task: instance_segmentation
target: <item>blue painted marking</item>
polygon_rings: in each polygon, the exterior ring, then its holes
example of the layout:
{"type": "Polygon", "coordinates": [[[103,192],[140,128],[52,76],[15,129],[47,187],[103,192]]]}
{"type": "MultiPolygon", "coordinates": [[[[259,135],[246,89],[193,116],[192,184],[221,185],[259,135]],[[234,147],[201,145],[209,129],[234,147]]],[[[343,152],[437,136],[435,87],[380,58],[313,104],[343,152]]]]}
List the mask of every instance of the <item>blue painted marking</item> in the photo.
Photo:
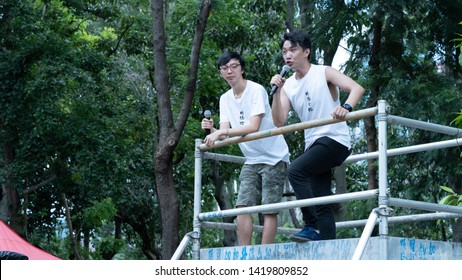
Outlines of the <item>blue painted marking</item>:
{"type": "Polygon", "coordinates": [[[431,241],[430,240],[429,249],[429,255],[434,255],[436,252],[436,244],[431,241]]]}
{"type": "MultiPolygon", "coordinates": [[[[211,249],[201,249],[201,259],[248,260],[268,260],[266,259],[283,260],[295,259],[302,260],[324,260],[351,259],[358,242],[358,239],[347,239],[343,240],[334,240],[318,241],[302,243],[283,243],[263,245],[245,246],[219,248],[211,249]]],[[[388,253],[387,258],[393,260],[435,260],[440,259],[444,260],[457,259],[462,259],[462,243],[457,243],[406,238],[397,238],[391,237],[388,241],[388,253]]],[[[362,259],[379,259],[382,257],[381,252],[381,242],[380,238],[372,238],[366,246],[362,259]]]]}
{"type": "Polygon", "coordinates": [[[249,256],[249,260],[255,260],[255,248],[253,247],[251,247],[249,251],[250,251],[249,256]]]}
{"type": "Polygon", "coordinates": [[[258,247],[257,256],[256,260],[257,259],[258,260],[262,260],[262,256],[261,247],[258,247]]]}
{"type": "Polygon", "coordinates": [[[225,254],[225,258],[223,259],[227,260],[231,260],[231,252],[230,251],[226,251],[225,254]]]}
{"type": "Polygon", "coordinates": [[[248,254],[247,253],[247,247],[245,246],[242,248],[241,255],[240,259],[242,260],[246,260],[248,254]]]}
{"type": "Polygon", "coordinates": [[[235,248],[234,247],[233,256],[233,260],[238,260],[239,258],[239,251],[235,248]]]}
{"type": "Polygon", "coordinates": [[[266,247],[265,250],[265,254],[264,258],[265,260],[269,260],[272,259],[272,255],[273,256],[271,247],[266,247]]]}

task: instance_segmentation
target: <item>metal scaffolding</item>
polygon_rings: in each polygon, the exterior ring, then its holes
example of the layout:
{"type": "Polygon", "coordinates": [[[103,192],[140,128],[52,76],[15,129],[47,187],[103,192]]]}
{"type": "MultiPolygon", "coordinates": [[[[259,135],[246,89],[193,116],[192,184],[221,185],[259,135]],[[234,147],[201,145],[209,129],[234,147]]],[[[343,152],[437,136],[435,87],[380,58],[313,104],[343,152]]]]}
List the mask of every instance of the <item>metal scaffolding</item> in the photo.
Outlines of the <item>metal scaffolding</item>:
{"type": "MultiPolygon", "coordinates": [[[[244,136],[228,138],[221,141],[217,141],[213,147],[208,147],[203,144],[201,139],[196,139],[195,160],[194,206],[193,231],[186,234],[173,256],[171,260],[180,259],[188,245],[192,242],[192,259],[196,260],[200,259],[200,236],[202,227],[235,230],[237,226],[227,223],[209,222],[205,220],[234,216],[242,214],[249,214],[317,205],[378,198],[378,207],[372,210],[367,220],[348,221],[335,223],[337,227],[352,227],[365,226],[351,260],[360,260],[369,239],[375,226],[378,225],[379,229],[381,259],[388,260],[388,224],[393,223],[401,223],[405,222],[455,218],[462,217],[462,207],[451,206],[396,198],[391,197],[387,183],[387,157],[458,146],[462,146],[462,133],[461,129],[389,115],[387,101],[380,100],[377,107],[357,111],[349,113],[343,121],[354,120],[376,115],[378,130],[378,151],[350,156],[345,162],[346,164],[369,159],[378,159],[379,175],[379,186],[377,190],[369,190],[308,199],[291,201],[234,209],[201,213],[202,159],[209,159],[237,163],[244,163],[246,159],[242,157],[206,152],[209,150],[234,144],[329,124],[341,121],[334,119],[322,119],[298,123],[264,131],[249,134],[244,136]],[[387,124],[406,126],[454,136],[456,139],[387,150],[387,124]],[[393,217],[394,212],[391,206],[425,210],[433,213],[393,217]]],[[[296,232],[300,229],[286,228],[278,228],[278,233],[289,234],[296,232]]],[[[254,226],[254,231],[261,231],[261,226],[254,226]]]]}

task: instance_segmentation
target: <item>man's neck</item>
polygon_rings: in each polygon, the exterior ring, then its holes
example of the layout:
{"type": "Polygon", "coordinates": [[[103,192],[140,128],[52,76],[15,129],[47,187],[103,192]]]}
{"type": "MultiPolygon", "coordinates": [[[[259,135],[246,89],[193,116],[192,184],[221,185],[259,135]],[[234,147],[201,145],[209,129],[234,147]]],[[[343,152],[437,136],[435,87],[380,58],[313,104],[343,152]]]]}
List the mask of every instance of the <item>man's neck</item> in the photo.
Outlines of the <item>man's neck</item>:
{"type": "Polygon", "coordinates": [[[247,80],[243,79],[239,82],[240,83],[235,84],[232,88],[235,98],[240,98],[242,95],[245,89],[247,84],[247,80]]]}
{"type": "Polygon", "coordinates": [[[307,62],[308,63],[304,63],[301,68],[296,70],[296,79],[301,79],[307,74],[311,67],[311,63],[307,62]]]}

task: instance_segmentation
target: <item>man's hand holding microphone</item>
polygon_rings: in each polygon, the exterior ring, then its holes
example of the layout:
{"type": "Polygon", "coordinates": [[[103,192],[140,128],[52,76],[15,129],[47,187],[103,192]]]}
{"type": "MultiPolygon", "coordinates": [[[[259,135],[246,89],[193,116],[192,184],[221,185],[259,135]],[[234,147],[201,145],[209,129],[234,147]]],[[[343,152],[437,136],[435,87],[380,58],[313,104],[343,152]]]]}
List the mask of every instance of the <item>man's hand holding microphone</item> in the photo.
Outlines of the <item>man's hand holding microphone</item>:
{"type": "Polygon", "coordinates": [[[288,65],[284,65],[279,75],[275,75],[271,80],[270,84],[272,85],[272,88],[269,94],[269,96],[271,96],[275,94],[280,87],[284,84],[285,80],[285,78],[284,78],[287,74],[289,72],[290,68],[288,65]]]}
{"type": "Polygon", "coordinates": [[[206,136],[204,139],[204,143],[208,146],[213,146],[215,142],[215,141],[223,139],[227,137],[229,132],[229,128],[223,129],[216,129],[213,127],[214,125],[210,110],[206,110],[204,113],[204,117],[202,120],[201,124],[201,128],[204,129],[206,136]]]}

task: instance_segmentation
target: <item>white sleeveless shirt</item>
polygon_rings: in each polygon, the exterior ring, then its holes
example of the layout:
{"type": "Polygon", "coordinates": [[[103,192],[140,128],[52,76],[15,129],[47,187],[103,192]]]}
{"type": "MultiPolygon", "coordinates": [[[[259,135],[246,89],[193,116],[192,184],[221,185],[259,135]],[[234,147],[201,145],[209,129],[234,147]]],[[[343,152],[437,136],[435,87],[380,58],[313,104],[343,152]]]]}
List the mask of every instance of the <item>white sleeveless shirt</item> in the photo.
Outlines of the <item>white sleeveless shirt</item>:
{"type": "MultiPolygon", "coordinates": [[[[295,77],[295,73],[285,81],[283,88],[289,99],[293,108],[302,122],[311,120],[332,118],[331,114],[336,106],[340,105],[340,99],[333,100],[331,93],[330,93],[325,74],[326,66],[312,64],[307,74],[302,79],[298,80],[295,77]]],[[[305,139],[305,150],[309,147],[320,137],[326,136],[344,145],[349,149],[351,144],[349,129],[345,121],[338,123],[305,129],[304,133],[305,139]]]]}

